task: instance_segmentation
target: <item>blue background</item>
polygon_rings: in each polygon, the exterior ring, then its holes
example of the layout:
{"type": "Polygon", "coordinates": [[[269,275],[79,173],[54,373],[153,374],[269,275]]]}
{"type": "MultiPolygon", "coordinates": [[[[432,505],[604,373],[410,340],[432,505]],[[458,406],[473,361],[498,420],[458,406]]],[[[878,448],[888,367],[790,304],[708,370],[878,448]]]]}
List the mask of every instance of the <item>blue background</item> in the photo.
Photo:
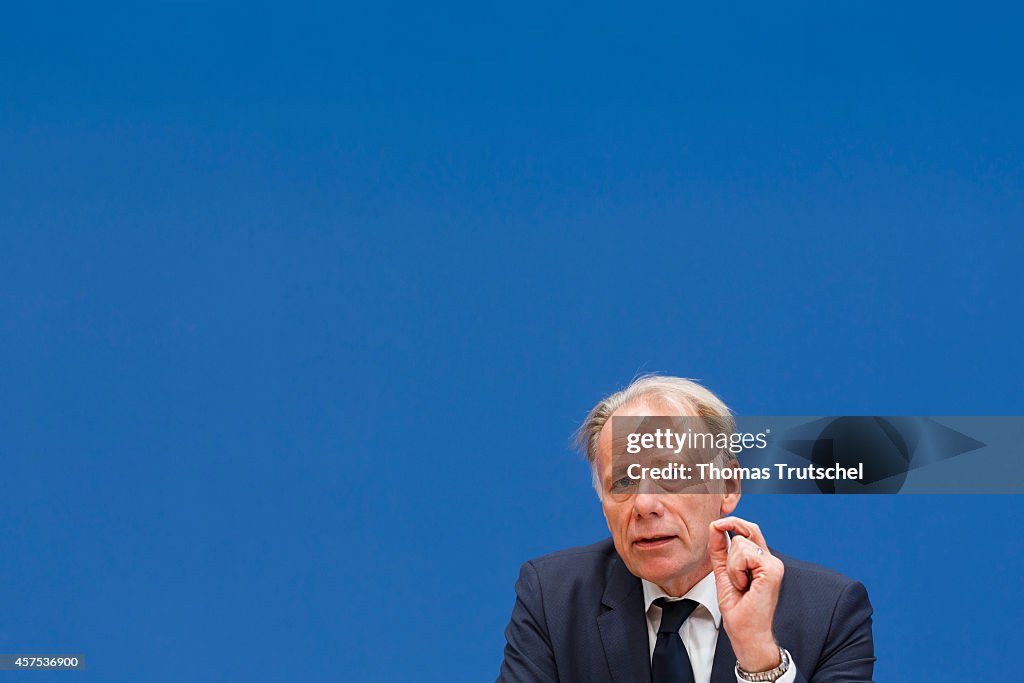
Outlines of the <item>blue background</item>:
{"type": "MultiPolygon", "coordinates": [[[[478,681],[497,675],[519,563],[538,554],[599,539],[607,532],[583,461],[569,450],[569,437],[592,403],[642,371],[698,377],[744,414],[1022,414],[1021,330],[1024,106],[1020,4],[730,3],[691,9],[677,4],[422,3],[102,5],[14,2],[0,20],[0,458],[1,652],[79,652],[89,657],[87,673],[38,675],[45,680],[149,681],[212,680],[478,681]]],[[[876,606],[877,679],[885,681],[990,680],[1010,669],[1022,619],[1021,499],[1014,497],[747,497],[739,507],[784,552],[834,567],[865,582],[876,606]]]]}

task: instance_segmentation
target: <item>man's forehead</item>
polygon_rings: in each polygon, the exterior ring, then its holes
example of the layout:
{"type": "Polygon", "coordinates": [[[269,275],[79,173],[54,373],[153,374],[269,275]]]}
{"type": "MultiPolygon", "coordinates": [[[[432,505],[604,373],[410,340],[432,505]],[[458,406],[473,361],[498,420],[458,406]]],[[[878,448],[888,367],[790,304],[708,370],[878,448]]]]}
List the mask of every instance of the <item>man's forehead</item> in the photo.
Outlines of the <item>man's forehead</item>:
{"type": "Polygon", "coordinates": [[[681,406],[672,405],[666,401],[655,398],[641,398],[622,406],[611,415],[603,427],[599,435],[599,454],[610,449],[614,431],[613,424],[616,417],[678,417],[683,416],[696,417],[698,413],[685,403],[681,406]]]}

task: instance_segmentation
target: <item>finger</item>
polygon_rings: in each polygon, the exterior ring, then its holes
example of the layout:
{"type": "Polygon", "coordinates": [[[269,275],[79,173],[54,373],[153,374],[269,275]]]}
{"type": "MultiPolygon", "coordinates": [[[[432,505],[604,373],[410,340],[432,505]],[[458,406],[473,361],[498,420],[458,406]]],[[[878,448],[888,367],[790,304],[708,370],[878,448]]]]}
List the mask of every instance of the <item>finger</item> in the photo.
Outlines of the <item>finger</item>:
{"type": "Polygon", "coordinates": [[[772,590],[780,585],[784,574],[784,563],[769,552],[745,538],[737,536],[733,541],[733,547],[730,551],[727,572],[730,579],[741,590],[756,590],[760,587],[765,589],[772,590]]]}
{"type": "Polygon", "coordinates": [[[743,592],[749,588],[753,579],[753,570],[761,566],[764,550],[745,537],[738,536],[733,538],[728,555],[726,568],[730,579],[735,587],[743,592]]]}
{"type": "Polygon", "coordinates": [[[767,545],[758,525],[752,522],[733,516],[716,520],[712,524],[717,530],[726,531],[731,531],[740,536],[748,538],[757,545],[767,550],[767,545]]]}

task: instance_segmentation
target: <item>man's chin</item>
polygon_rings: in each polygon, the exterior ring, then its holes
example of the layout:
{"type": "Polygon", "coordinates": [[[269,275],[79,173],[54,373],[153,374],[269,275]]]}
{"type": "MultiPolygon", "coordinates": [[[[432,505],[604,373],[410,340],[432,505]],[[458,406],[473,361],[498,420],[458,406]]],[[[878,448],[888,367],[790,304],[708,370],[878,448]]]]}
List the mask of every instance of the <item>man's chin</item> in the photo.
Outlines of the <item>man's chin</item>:
{"type": "Polygon", "coordinates": [[[675,558],[667,557],[663,558],[644,558],[634,563],[633,573],[637,576],[660,586],[668,583],[673,579],[678,577],[685,569],[685,565],[675,558]]]}

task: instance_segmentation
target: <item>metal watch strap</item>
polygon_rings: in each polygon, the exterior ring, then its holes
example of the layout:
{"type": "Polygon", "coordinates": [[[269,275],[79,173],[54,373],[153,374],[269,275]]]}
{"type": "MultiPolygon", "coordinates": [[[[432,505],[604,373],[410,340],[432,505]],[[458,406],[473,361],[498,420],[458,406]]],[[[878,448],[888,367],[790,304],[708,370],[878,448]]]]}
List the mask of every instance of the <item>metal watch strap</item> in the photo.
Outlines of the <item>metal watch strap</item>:
{"type": "Polygon", "coordinates": [[[773,669],[763,672],[748,672],[740,668],[738,660],[736,664],[736,673],[740,680],[754,682],[767,682],[772,683],[782,677],[790,669],[791,659],[789,653],[784,649],[780,647],[780,664],[773,669]]]}

